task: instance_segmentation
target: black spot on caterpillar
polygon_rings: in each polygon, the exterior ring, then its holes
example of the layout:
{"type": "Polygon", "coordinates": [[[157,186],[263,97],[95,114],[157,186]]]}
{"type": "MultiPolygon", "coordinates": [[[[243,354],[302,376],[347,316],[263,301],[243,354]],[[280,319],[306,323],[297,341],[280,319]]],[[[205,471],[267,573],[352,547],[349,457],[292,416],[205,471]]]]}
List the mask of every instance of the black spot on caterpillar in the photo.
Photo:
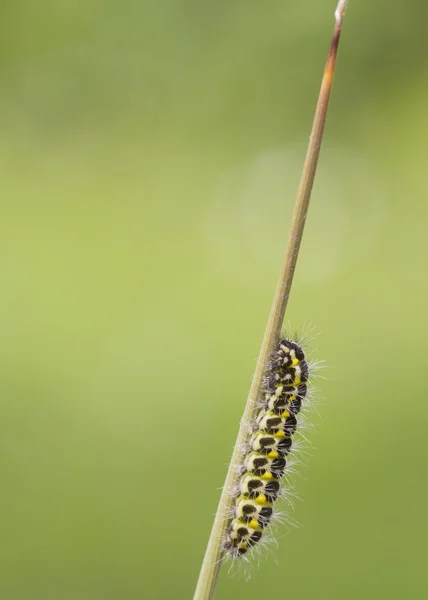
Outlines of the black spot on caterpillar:
{"type": "Polygon", "coordinates": [[[268,368],[263,402],[251,426],[252,432],[248,447],[244,457],[237,492],[234,500],[232,518],[227,531],[224,547],[234,558],[242,556],[261,540],[265,527],[269,524],[274,513],[274,505],[281,492],[282,479],[287,468],[287,459],[292,447],[293,437],[298,425],[296,417],[301,409],[302,401],[306,396],[309,367],[300,344],[285,338],[281,338],[268,368]]]}

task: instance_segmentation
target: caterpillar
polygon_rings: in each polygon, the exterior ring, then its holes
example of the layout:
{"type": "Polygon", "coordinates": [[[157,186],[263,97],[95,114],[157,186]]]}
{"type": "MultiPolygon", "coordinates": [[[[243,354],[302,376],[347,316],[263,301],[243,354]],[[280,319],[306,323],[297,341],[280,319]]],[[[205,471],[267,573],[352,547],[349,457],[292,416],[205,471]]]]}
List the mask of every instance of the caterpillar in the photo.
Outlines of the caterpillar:
{"type": "Polygon", "coordinates": [[[224,549],[236,558],[243,556],[261,540],[265,529],[272,519],[275,503],[281,492],[281,481],[287,469],[287,458],[292,448],[293,436],[297,428],[297,416],[301,409],[302,403],[307,394],[307,385],[309,374],[309,366],[301,346],[296,342],[286,338],[280,338],[269,365],[266,379],[263,400],[251,426],[251,437],[242,462],[239,480],[234,499],[230,523],[228,527],[224,544],[224,549]]]}

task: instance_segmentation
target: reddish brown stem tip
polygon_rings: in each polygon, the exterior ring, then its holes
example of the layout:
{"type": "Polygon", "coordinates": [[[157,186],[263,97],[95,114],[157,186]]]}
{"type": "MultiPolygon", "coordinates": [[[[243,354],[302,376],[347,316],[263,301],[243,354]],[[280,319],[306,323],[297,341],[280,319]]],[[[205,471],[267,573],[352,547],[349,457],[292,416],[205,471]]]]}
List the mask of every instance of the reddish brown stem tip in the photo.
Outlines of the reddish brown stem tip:
{"type": "Polygon", "coordinates": [[[335,18],[336,22],[335,26],[329,54],[326,65],[324,76],[324,81],[327,85],[331,86],[332,81],[334,72],[337,52],[341,32],[343,20],[347,6],[347,0],[339,0],[335,13],[335,18]]]}

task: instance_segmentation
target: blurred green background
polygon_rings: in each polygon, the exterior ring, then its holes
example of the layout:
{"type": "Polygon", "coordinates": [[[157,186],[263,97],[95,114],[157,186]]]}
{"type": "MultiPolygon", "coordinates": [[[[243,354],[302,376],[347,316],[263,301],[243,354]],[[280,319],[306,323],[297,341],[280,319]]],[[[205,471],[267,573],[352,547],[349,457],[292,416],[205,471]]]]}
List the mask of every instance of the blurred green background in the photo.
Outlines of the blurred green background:
{"type": "MultiPolygon", "coordinates": [[[[0,23],[1,205],[0,242],[1,411],[0,596],[6,600],[191,599],[252,374],[278,275],[318,89],[332,31],[335,0],[124,1],[26,0],[2,5],[0,23]]],[[[428,85],[427,4],[422,0],[349,1],[323,150],[287,319],[297,331],[312,323],[320,333],[312,344],[312,355],[327,362],[318,386],[320,417],[313,415],[312,450],[296,486],[301,499],[292,516],[302,527],[278,529],[279,546],[253,569],[251,581],[223,570],[215,598],[251,600],[271,596],[305,599],[426,598],[427,478],[427,382],[423,379],[428,329],[426,158],[428,85]]]]}

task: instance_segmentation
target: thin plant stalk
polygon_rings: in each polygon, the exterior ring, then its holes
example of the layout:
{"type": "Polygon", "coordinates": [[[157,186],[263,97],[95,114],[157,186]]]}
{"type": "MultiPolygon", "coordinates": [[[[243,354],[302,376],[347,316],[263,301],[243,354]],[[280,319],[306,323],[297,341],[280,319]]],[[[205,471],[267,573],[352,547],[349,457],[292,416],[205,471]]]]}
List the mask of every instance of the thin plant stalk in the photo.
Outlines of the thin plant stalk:
{"type": "Polygon", "coordinates": [[[319,156],[334,73],[338,47],[347,0],[340,0],[335,13],[336,22],[322,81],[306,156],[304,164],[284,259],[251,387],[240,425],[236,442],[211,532],[193,600],[212,600],[220,568],[223,551],[223,540],[228,521],[232,502],[231,491],[236,481],[238,466],[242,459],[242,449],[248,439],[248,424],[252,419],[262,392],[263,380],[268,361],[279,338],[289,297],[307,214],[319,156]]]}

